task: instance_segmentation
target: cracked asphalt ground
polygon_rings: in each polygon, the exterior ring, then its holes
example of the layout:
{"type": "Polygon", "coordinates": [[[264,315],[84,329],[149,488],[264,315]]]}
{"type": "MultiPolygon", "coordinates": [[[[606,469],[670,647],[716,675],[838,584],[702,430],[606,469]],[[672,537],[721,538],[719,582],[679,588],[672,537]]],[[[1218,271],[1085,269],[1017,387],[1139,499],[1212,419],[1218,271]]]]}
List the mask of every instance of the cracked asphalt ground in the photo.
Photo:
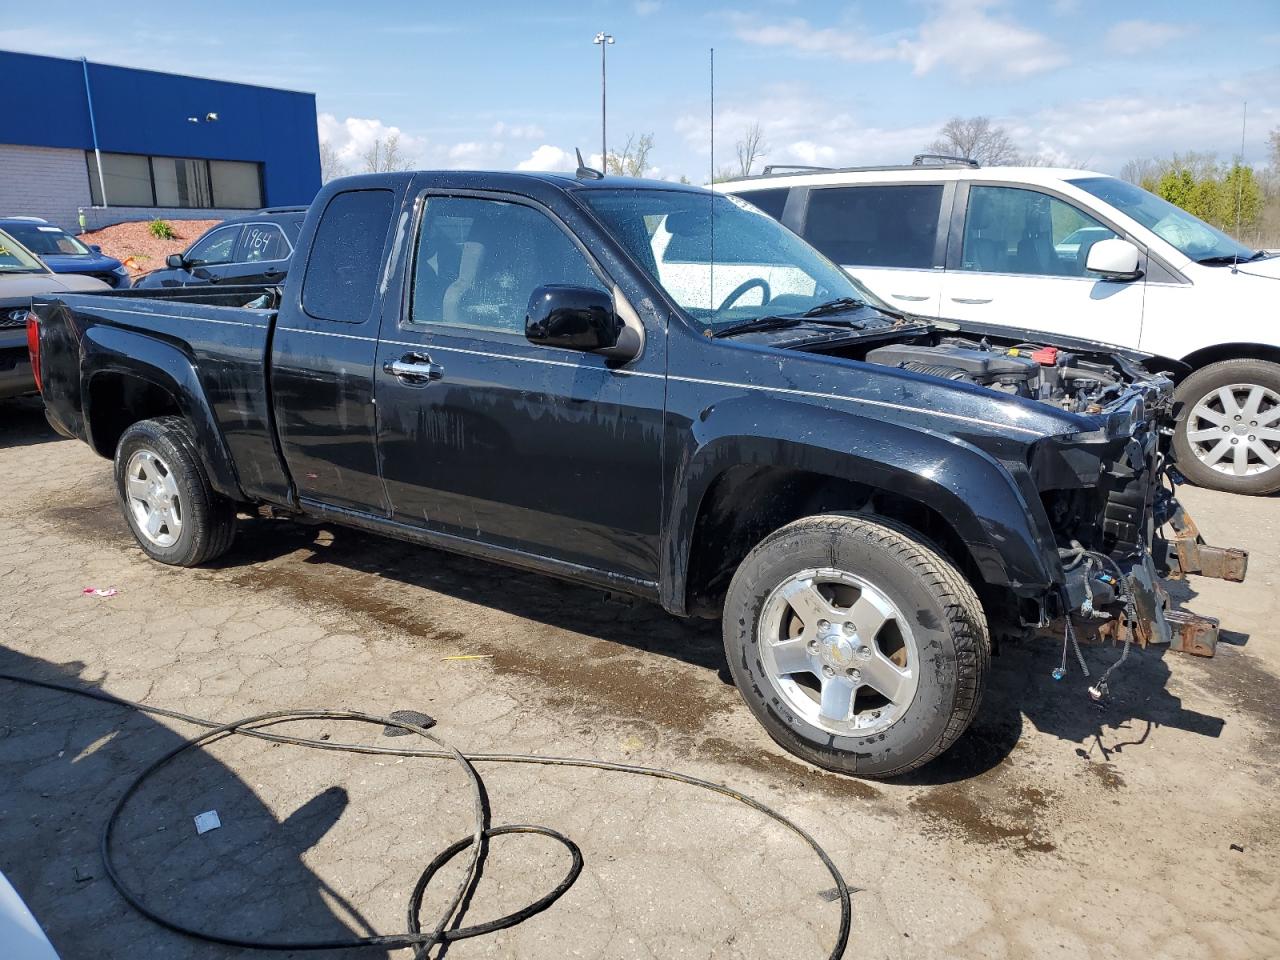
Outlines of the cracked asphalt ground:
{"type": "MultiPolygon", "coordinates": [[[[281,708],[417,709],[438,718],[437,733],[462,749],[586,756],[673,768],[731,784],[788,813],[823,843],[856,889],[849,958],[1259,958],[1280,956],[1280,833],[1275,828],[1280,696],[1277,502],[1188,491],[1184,498],[1210,540],[1253,550],[1248,584],[1195,580],[1178,595],[1231,631],[1214,661],[1140,652],[1115,677],[1111,703],[1095,707],[1075,664],[1061,683],[1050,678],[1061,650],[1048,642],[1003,651],[977,724],[944,759],[902,782],[870,784],[823,773],[792,759],[766,738],[728,683],[715,625],[680,623],[648,605],[614,601],[600,592],[335,528],[245,519],[234,552],[216,567],[181,571],[148,561],[130,539],[112,493],[109,463],[50,433],[35,402],[0,404],[0,669],[92,687],[222,721],[281,708]],[[111,600],[82,596],[85,586],[118,588],[111,600]]],[[[120,868],[152,904],[191,925],[233,936],[314,939],[402,931],[410,887],[432,855],[468,831],[468,796],[460,772],[446,762],[325,753],[234,738],[183,758],[140,791],[121,822],[120,868]],[[191,817],[215,808],[223,827],[198,837],[191,817]]],[[[557,905],[513,930],[454,945],[452,957],[826,957],[839,912],[822,894],[832,884],[810,852],[778,826],[727,799],[674,784],[598,772],[486,765],[483,772],[495,823],[539,822],[574,837],[586,858],[581,879],[557,905]]],[[[0,682],[0,864],[66,959],[269,957],[191,940],[149,924],[126,905],[105,878],[96,847],[104,817],[131,777],[193,730],[90,701],[0,682]]],[[[496,839],[468,923],[500,916],[542,895],[567,869],[567,855],[541,837],[505,837],[496,839]]],[[[388,743],[376,729],[317,721],[296,726],[318,737],[388,743]]],[[[1094,674],[1119,654],[1112,648],[1086,650],[1094,674]]],[[[461,867],[428,897],[427,925],[461,867]]],[[[303,956],[381,956],[370,951],[303,956]]]]}

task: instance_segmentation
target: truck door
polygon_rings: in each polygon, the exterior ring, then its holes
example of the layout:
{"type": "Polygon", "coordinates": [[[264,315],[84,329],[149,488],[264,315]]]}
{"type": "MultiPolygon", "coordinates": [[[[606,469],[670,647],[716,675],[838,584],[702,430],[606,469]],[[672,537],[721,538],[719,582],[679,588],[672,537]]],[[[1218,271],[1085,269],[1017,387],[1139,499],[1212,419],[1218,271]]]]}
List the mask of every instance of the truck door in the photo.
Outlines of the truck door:
{"type": "Polygon", "coordinates": [[[645,354],[622,368],[595,354],[536,346],[523,336],[530,294],[549,282],[614,289],[601,268],[548,209],[508,195],[428,193],[421,198],[419,223],[402,316],[385,313],[375,375],[381,466],[395,520],[503,552],[572,564],[582,572],[599,571],[649,583],[657,579],[662,479],[661,458],[665,388],[663,338],[648,330],[645,354]]]}
{"type": "Polygon", "coordinates": [[[283,455],[298,495],[312,506],[321,505],[386,516],[387,507],[377,467],[373,386],[378,324],[378,281],[395,200],[393,190],[365,189],[339,192],[328,201],[311,242],[307,262],[293,265],[305,273],[302,284],[288,286],[290,300],[283,304],[273,338],[271,379],[274,407],[283,455]]]}

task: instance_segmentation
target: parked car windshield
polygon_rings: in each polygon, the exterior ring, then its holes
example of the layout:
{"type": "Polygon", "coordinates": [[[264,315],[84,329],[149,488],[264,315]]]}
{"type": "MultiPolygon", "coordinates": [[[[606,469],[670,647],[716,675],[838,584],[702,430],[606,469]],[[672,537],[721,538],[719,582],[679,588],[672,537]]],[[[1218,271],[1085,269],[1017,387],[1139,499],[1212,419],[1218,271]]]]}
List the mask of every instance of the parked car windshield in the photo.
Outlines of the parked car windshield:
{"type": "Polygon", "coordinates": [[[579,190],[578,195],[667,294],[697,322],[715,328],[768,316],[791,316],[840,298],[851,298],[878,308],[885,306],[876,296],[780,223],[739,198],[730,195],[659,189],[599,189],[579,190]]]}
{"type": "Polygon", "coordinates": [[[27,223],[10,223],[6,227],[9,233],[31,251],[40,256],[55,255],[78,256],[88,256],[92,252],[77,239],[65,233],[61,228],[47,224],[27,223]]]}
{"type": "Polygon", "coordinates": [[[1093,177],[1073,180],[1069,182],[1118,209],[1150,230],[1194,261],[1208,261],[1253,258],[1255,251],[1237,242],[1226,234],[1173,204],[1132,183],[1112,177],[1093,177]]]}
{"type": "Polygon", "coordinates": [[[25,273],[45,273],[43,264],[12,237],[0,230],[0,274],[25,273]]]}

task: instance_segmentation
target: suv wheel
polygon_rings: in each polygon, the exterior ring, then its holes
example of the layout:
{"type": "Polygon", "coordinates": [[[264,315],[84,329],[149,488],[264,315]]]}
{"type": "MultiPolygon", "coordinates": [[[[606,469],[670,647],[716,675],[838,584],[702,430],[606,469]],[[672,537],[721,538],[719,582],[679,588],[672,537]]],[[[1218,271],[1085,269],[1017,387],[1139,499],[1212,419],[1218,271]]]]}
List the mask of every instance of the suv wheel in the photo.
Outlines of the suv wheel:
{"type": "Polygon", "coordinates": [[[1262,360],[1244,359],[1218,362],[1195,372],[1180,384],[1176,395],[1182,406],[1173,440],[1178,470],[1199,486],[1241,494],[1262,495],[1280,490],[1280,365],[1262,360]]]}
{"type": "Polygon", "coordinates": [[[163,563],[180,566],[198,566],[227,552],[235,535],[235,505],[213,491],[198,456],[187,422],[178,417],[167,416],[135,423],[120,437],[115,456],[115,480],[124,515],[139,545],[150,557],[163,563]]]}
{"type": "Polygon", "coordinates": [[[822,515],[796,521],[770,535],[747,556],[732,579],[724,611],[724,638],[731,674],[751,710],[779,744],[794,754],[827,769],[870,777],[889,777],[917,768],[945,751],[969,725],[978,708],[989,667],[990,645],[987,624],[977,595],[957,569],[911,531],[882,521],[847,515],[822,515]]]}

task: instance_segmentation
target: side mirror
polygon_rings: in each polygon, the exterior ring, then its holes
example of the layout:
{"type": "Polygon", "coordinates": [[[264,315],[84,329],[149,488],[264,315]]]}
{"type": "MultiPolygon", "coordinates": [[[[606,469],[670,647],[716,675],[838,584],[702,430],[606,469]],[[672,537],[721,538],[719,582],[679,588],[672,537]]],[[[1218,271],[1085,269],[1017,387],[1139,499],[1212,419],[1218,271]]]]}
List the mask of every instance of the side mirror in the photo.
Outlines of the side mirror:
{"type": "Polygon", "coordinates": [[[94,244],[90,244],[89,248],[92,252],[100,254],[102,253],[102,249],[100,245],[94,244]]]}
{"type": "Polygon", "coordinates": [[[185,265],[184,257],[180,254],[169,254],[166,259],[166,267],[174,269],[183,269],[185,265]]]}
{"type": "Polygon", "coordinates": [[[1088,252],[1085,267],[1086,271],[1098,274],[1103,280],[1124,281],[1133,281],[1144,275],[1140,265],[1140,254],[1137,248],[1127,240],[1115,237],[1095,242],[1088,252]]]}
{"type": "Polygon", "coordinates": [[[539,286],[531,296],[526,317],[525,331],[528,341],[538,345],[598,353],[623,361],[634,359],[640,351],[640,339],[635,330],[629,329],[616,311],[612,298],[608,293],[594,288],[557,284],[539,286]]]}

